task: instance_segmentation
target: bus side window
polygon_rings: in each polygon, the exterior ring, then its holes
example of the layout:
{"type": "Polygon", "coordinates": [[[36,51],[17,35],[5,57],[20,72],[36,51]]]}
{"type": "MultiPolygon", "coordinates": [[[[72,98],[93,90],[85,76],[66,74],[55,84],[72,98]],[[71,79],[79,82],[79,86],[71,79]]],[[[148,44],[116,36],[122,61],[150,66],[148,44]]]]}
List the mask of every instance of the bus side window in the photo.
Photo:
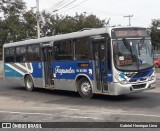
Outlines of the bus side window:
{"type": "Polygon", "coordinates": [[[78,60],[86,60],[90,59],[90,47],[88,39],[88,37],[84,37],[82,38],[76,39],[74,40],[75,46],[75,59],[78,60]]]}
{"type": "Polygon", "coordinates": [[[55,56],[55,60],[72,60],[73,58],[73,53],[72,48],[73,50],[73,45],[71,40],[65,40],[61,41],[55,42],[54,47],[55,56]]]}
{"type": "Polygon", "coordinates": [[[16,47],[16,62],[26,62],[26,47],[24,46],[20,46],[22,47],[16,47]]]}
{"type": "Polygon", "coordinates": [[[9,49],[7,48],[4,50],[5,62],[9,62],[9,49]]]}
{"type": "Polygon", "coordinates": [[[34,61],[41,61],[40,54],[40,46],[37,44],[33,45],[29,45],[27,48],[27,61],[31,62],[34,61]]]}
{"type": "Polygon", "coordinates": [[[4,54],[5,58],[5,62],[14,62],[15,60],[15,48],[13,47],[11,48],[6,48],[5,51],[5,56],[4,54]]]}

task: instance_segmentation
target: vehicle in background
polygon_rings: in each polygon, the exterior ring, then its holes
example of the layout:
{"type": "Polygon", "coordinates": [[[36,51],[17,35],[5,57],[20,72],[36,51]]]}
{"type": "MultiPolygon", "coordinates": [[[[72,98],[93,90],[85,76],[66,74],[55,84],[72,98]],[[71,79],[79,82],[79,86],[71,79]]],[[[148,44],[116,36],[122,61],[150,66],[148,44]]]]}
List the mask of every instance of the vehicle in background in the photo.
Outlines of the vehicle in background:
{"type": "Polygon", "coordinates": [[[156,58],[155,60],[154,58],[154,64],[156,68],[160,67],[160,58],[156,58]]]}

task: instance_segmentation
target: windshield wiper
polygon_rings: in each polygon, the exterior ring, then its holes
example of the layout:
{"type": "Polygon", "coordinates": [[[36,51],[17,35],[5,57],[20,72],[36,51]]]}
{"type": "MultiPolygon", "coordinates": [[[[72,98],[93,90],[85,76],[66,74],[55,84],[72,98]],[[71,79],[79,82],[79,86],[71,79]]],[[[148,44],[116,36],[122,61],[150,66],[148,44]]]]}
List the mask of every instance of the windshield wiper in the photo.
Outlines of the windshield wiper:
{"type": "Polygon", "coordinates": [[[141,54],[140,50],[142,49],[145,39],[145,37],[143,37],[140,41],[139,43],[138,41],[138,52],[137,63],[136,61],[138,69],[139,70],[140,61],[141,61],[139,58],[141,54]]]}
{"type": "Polygon", "coordinates": [[[131,46],[128,42],[126,38],[123,38],[122,40],[127,50],[132,54],[132,51],[131,46]]]}
{"type": "Polygon", "coordinates": [[[138,53],[139,57],[141,55],[140,52],[141,48],[142,49],[145,39],[145,37],[143,37],[140,41],[139,43],[138,41],[138,53]]]}
{"type": "MultiPolygon", "coordinates": [[[[132,60],[136,62],[137,69],[139,70],[139,58],[137,57],[137,55],[136,55],[137,53],[136,54],[133,54],[131,46],[129,43],[126,38],[121,39],[123,40],[124,45],[125,45],[126,49],[131,53],[132,60]]],[[[138,54],[140,50],[138,49],[138,54]]],[[[143,39],[142,39],[143,40],[143,39]]],[[[138,45],[139,46],[139,45],[138,45]]],[[[139,48],[139,47],[138,47],[139,48]]],[[[137,51],[136,52],[137,52],[137,51]]]]}

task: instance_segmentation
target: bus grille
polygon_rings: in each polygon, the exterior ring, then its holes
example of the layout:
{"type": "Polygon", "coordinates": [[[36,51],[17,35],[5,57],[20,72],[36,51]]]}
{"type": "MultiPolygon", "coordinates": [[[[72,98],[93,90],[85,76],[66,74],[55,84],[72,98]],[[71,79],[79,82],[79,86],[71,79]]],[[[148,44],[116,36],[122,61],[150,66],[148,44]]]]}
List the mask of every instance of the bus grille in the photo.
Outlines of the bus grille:
{"type": "MultiPolygon", "coordinates": [[[[128,81],[130,82],[137,82],[137,79],[132,79],[130,80],[128,81]]],[[[148,78],[141,78],[140,81],[144,81],[148,78]]]]}
{"type": "Polygon", "coordinates": [[[141,84],[137,85],[132,85],[133,89],[138,89],[145,88],[146,84],[141,84]]]}

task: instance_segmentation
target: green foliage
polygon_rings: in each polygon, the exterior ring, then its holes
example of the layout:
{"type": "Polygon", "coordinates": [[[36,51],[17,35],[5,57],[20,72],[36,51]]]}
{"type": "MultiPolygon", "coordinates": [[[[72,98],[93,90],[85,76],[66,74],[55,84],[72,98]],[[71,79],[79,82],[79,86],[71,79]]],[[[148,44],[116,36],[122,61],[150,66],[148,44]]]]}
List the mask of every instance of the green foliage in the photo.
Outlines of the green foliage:
{"type": "Polygon", "coordinates": [[[151,34],[152,42],[154,46],[156,46],[160,47],[160,29],[157,28],[160,27],[160,20],[154,20],[152,21],[151,34]]]}
{"type": "MultiPolygon", "coordinates": [[[[37,21],[36,14],[32,11],[34,10],[27,11],[25,2],[22,0],[0,0],[0,11],[3,16],[0,20],[0,46],[3,47],[1,46],[5,43],[20,41],[29,38],[35,38],[37,35],[37,21]]],[[[105,21],[98,18],[94,15],[92,14],[88,15],[84,14],[75,14],[75,16],[68,16],[57,15],[59,14],[54,15],[47,13],[43,11],[39,20],[40,22],[41,33],[41,37],[46,36],[50,36],[60,34],[68,33],[78,31],[84,28],[97,28],[102,27],[105,23],[105,21]]]]}
{"type": "Polygon", "coordinates": [[[97,28],[102,27],[105,23],[104,19],[103,21],[102,21],[96,17],[97,16],[91,14],[91,15],[86,16],[85,14],[79,14],[81,15],[76,14],[75,16],[71,16],[73,17],[66,15],[68,16],[54,15],[48,14],[44,11],[42,14],[44,20],[43,24],[44,24],[42,27],[42,31],[45,36],[49,36],[53,35],[60,34],[68,33],[78,31],[84,28],[97,28]]]}
{"type": "Polygon", "coordinates": [[[31,13],[26,11],[26,6],[23,0],[14,0],[10,1],[2,0],[0,2],[0,10],[3,14],[3,16],[0,21],[0,46],[1,46],[5,43],[20,41],[29,37],[36,36],[36,20],[31,14],[31,13]]]}

